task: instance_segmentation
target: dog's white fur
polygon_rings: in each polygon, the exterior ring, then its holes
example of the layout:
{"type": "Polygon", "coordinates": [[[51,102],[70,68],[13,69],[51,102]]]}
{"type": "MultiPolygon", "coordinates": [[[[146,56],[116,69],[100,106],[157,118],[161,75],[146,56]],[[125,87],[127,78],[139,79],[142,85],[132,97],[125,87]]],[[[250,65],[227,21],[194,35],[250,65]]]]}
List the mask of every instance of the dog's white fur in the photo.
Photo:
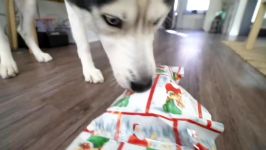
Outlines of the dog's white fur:
{"type": "MultiPolygon", "coordinates": [[[[15,3],[18,9],[19,14],[21,19],[20,18],[20,23],[17,29],[18,32],[24,40],[28,47],[31,49],[34,56],[38,62],[47,62],[52,60],[52,57],[48,54],[43,52],[39,47],[35,41],[34,38],[32,31],[31,25],[34,18],[36,6],[36,0],[15,0],[15,3]]],[[[0,25],[0,76],[5,79],[6,78],[13,77],[18,73],[18,69],[15,61],[12,55],[10,47],[7,36],[3,33],[3,29],[0,25]]]]}
{"type": "MultiPolygon", "coordinates": [[[[159,27],[167,15],[169,8],[164,2],[163,0],[118,0],[99,7],[92,7],[91,12],[80,8],[70,2],[65,1],[73,35],[77,45],[78,56],[81,60],[85,81],[93,83],[99,83],[104,81],[101,71],[94,66],[86,33],[89,29],[97,33],[108,56],[115,77],[120,85],[125,88],[130,88],[130,83],[141,81],[144,79],[151,78],[155,71],[155,64],[153,52],[153,41],[155,32],[159,27]],[[123,29],[119,29],[109,26],[100,15],[107,14],[120,18],[123,22],[123,29]],[[155,20],[159,20],[159,23],[154,25],[155,20]]],[[[39,62],[48,62],[53,58],[48,54],[41,51],[34,40],[30,25],[33,19],[35,11],[36,0],[15,0],[22,18],[22,22],[19,26],[18,31],[23,38],[30,49],[32,50],[35,57],[39,62]]],[[[1,60],[0,67],[0,75],[4,78],[13,77],[19,72],[10,50],[6,36],[0,30],[0,56],[1,60]]]]}
{"type": "Polygon", "coordinates": [[[144,78],[152,77],[155,71],[155,64],[153,52],[153,41],[155,32],[159,27],[168,13],[169,7],[161,0],[118,0],[116,1],[98,8],[99,7],[93,7],[91,12],[79,8],[66,1],[66,6],[75,41],[76,41],[78,52],[83,68],[83,74],[86,81],[94,83],[103,82],[103,76],[100,70],[95,67],[92,60],[91,54],[87,40],[86,33],[87,30],[93,30],[98,34],[112,67],[114,75],[120,85],[125,88],[130,88],[130,82],[140,81],[144,78]],[[103,14],[108,14],[122,19],[125,25],[124,29],[119,29],[112,27],[105,23],[101,16],[103,14]],[[159,19],[160,19],[158,24],[154,25],[152,23],[159,19]],[[135,21],[139,18],[139,22],[135,21]]]}

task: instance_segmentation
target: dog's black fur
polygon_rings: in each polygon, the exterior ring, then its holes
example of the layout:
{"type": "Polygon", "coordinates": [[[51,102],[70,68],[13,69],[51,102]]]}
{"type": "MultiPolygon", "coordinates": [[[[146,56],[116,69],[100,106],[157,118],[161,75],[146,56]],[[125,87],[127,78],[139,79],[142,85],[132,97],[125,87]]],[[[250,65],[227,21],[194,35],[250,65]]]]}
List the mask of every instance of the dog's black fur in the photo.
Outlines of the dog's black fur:
{"type": "MultiPolygon", "coordinates": [[[[77,6],[82,9],[84,9],[88,11],[91,11],[92,7],[95,6],[100,7],[104,5],[115,1],[116,0],[66,0],[73,4],[77,6]]],[[[175,0],[164,0],[164,1],[169,7],[173,6],[175,0]]]]}
{"type": "Polygon", "coordinates": [[[165,3],[170,7],[172,7],[174,4],[175,0],[164,0],[165,3]]]}
{"type": "Polygon", "coordinates": [[[80,8],[83,9],[90,11],[91,11],[92,7],[95,6],[100,7],[104,5],[112,2],[116,0],[66,0],[68,1],[73,4],[74,4],[80,8]]]}

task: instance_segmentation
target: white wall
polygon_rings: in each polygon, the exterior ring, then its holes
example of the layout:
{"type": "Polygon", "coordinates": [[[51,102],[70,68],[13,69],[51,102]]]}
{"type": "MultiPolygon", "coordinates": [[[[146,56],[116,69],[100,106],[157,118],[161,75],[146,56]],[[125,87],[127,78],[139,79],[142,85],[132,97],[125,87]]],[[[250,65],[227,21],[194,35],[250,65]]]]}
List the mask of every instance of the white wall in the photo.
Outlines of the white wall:
{"type": "Polygon", "coordinates": [[[56,24],[62,22],[63,20],[67,20],[68,18],[65,6],[63,3],[52,2],[48,1],[38,1],[39,10],[40,14],[40,18],[49,17],[51,17],[55,19],[56,20],[56,24]]]}
{"type": "Polygon", "coordinates": [[[237,36],[239,33],[240,28],[242,20],[244,16],[244,13],[248,0],[240,0],[239,3],[239,4],[235,17],[234,17],[231,29],[229,31],[229,35],[232,36],[237,36]]]}
{"type": "Polygon", "coordinates": [[[5,26],[7,21],[6,20],[6,15],[5,17],[6,12],[5,7],[5,2],[4,4],[5,0],[0,0],[0,23],[3,28],[5,26]]]}
{"type": "Polygon", "coordinates": [[[187,4],[187,0],[179,0],[178,7],[178,13],[177,24],[176,28],[181,29],[191,29],[198,30],[203,28],[203,24],[205,16],[204,14],[190,14],[186,13],[187,4]]]}
{"type": "MultiPolygon", "coordinates": [[[[216,12],[220,11],[222,6],[222,2],[226,2],[230,4],[230,8],[234,9],[229,12],[231,14],[227,14],[227,17],[231,17],[230,18],[229,22],[226,22],[227,30],[226,28],[226,33],[231,36],[236,36],[239,34],[241,23],[243,19],[245,10],[248,0],[211,0],[210,6],[208,12],[207,12],[203,27],[205,31],[209,31],[213,19],[216,13],[216,12]],[[236,6],[231,6],[234,5],[236,6]]],[[[263,28],[266,28],[266,18],[264,21],[263,28]]]]}
{"type": "Polygon", "coordinates": [[[221,0],[211,0],[210,3],[209,9],[206,14],[206,17],[205,18],[203,27],[204,31],[209,31],[211,26],[211,24],[217,12],[221,10],[222,6],[222,4],[221,0]]]}
{"type": "Polygon", "coordinates": [[[262,26],[263,29],[266,29],[266,20],[265,18],[262,26]]]}
{"type": "Polygon", "coordinates": [[[178,8],[177,12],[178,12],[177,24],[177,28],[182,28],[183,26],[182,27],[183,15],[184,11],[185,12],[187,4],[187,0],[179,0],[178,4],[178,8]]]}
{"type": "Polygon", "coordinates": [[[178,28],[185,29],[191,29],[198,30],[202,30],[205,16],[204,14],[184,14],[182,18],[182,21],[180,21],[178,28]]]}
{"type": "MultiPolygon", "coordinates": [[[[59,3],[46,1],[40,1],[38,0],[39,9],[41,13],[41,17],[52,17],[56,19],[57,21],[56,23],[60,22],[65,19],[67,19],[67,15],[65,7],[63,3],[59,3]]],[[[6,10],[5,8],[6,6],[5,1],[7,0],[0,0],[0,22],[2,26],[5,26],[7,22],[6,14],[6,10]]]]}

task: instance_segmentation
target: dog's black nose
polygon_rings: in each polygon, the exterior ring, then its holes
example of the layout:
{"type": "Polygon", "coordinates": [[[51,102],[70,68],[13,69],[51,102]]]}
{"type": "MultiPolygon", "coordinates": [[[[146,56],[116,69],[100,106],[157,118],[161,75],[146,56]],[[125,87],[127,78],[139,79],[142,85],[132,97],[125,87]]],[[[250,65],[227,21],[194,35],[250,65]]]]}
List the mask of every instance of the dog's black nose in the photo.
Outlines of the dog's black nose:
{"type": "Polygon", "coordinates": [[[131,89],[136,92],[143,92],[147,90],[151,87],[152,83],[152,79],[147,79],[149,80],[144,80],[135,82],[131,82],[131,89]]]}

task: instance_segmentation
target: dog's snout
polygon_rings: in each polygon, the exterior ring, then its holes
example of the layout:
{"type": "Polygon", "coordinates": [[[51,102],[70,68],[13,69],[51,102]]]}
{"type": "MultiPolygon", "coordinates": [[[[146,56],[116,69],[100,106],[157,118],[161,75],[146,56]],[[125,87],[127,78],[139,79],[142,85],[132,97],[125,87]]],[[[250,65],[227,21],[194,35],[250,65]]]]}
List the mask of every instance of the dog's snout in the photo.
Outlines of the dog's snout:
{"type": "Polygon", "coordinates": [[[150,78],[148,79],[136,81],[131,82],[131,89],[136,92],[143,92],[147,90],[151,87],[153,80],[152,82],[152,78],[150,78]]]}

